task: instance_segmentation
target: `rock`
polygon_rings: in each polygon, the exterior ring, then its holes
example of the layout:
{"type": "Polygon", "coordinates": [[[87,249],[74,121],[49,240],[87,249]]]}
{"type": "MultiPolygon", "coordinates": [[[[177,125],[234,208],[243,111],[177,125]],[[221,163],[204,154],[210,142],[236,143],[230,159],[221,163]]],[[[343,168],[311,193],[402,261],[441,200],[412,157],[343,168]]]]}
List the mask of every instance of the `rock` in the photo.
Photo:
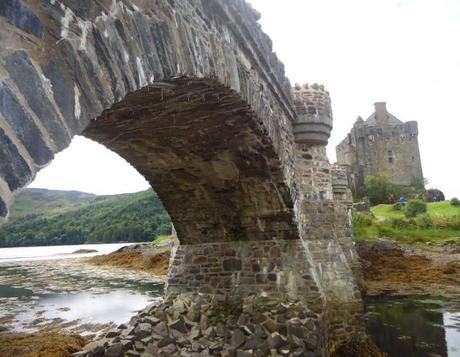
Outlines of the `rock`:
{"type": "Polygon", "coordinates": [[[149,343],[153,342],[154,338],[153,336],[149,336],[145,338],[140,341],[145,345],[148,345],[149,343]]]}
{"type": "Polygon", "coordinates": [[[113,330],[109,330],[106,334],[105,337],[108,338],[113,338],[119,336],[121,333],[122,332],[116,329],[111,329],[113,330]]]}
{"type": "Polygon", "coordinates": [[[116,343],[109,346],[109,347],[105,352],[105,357],[123,357],[124,353],[124,347],[122,343],[116,343]]]}
{"type": "Polygon", "coordinates": [[[139,357],[142,355],[138,352],[133,350],[128,350],[130,351],[127,351],[125,355],[127,356],[125,357],[139,357]]]}
{"type": "Polygon", "coordinates": [[[161,320],[153,316],[146,316],[145,318],[144,316],[144,321],[151,324],[153,326],[154,326],[160,322],[161,320]]]}
{"type": "Polygon", "coordinates": [[[149,343],[147,346],[146,351],[151,354],[155,356],[157,356],[159,349],[157,345],[153,343],[149,343]]]}
{"type": "Polygon", "coordinates": [[[237,350],[236,357],[252,357],[253,354],[252,351],[249,351],[237,350]]]}
{"type": "Polygon", "coordinates": [[[135,334],[136,338],[140,340],[141,339],[146,337],[152,334],[152,326],[148,323],[140,323],[135,329],[135,334]]]}
{"type": "Polygon", "coordinates": [[[74,353],[70,356],[75,357],[86,357],[87,353],[87,351],[80,351],[75,353],[74,353]]]}
{"type": "Polygon", "coordinates": [[[265,322],[261,325],[266,328],[268,332],[272,333],[278,331],[279,327],[279,325],[277,322],[270,318],[267,318],[265,322]]]}
{"type": "Polygon", "coordinates": [[[312,351],[315,351],[318,345],[318,338],[315,334],[311,333],[304,337],[304,341],[306,345],[307,348],[312,351]]]}
{"type": "Polygon", "coordinates": [[[134,335],[135,331],[135,328],[133,327],[129,327],[127,328],[122,330],[121,335],[123,336],[134,335]]]}
{"type": "Polygon", "coordinates": [[[236,349],[240,347],[245,343],[246,339],[246,338],[243,332],[239,329],[238,329],[234,331],[234,332],[231,339],[231,345],[236,349]]]}
{"type": "Polygon", "coordinates": [[[267,340],[268,346],[271,349],[277,349],[281,347],[285,343],[280,334],[276,332],[274,332],[269,336],[267,340]]]}
{"type": "Polygon", "coordinates": [[[140,341],[135,341],[134,344],[134,349],[137,351],[143,351],[145,349],[145,345],[140,341]]]}
{"type": "Polygon", "coordinates": [[[165,322],[161,321],[161,322],[157,324],[157,325],[153,327],[153,332],[163,337],[168,335],[168,328],[165,322]]]}
{"type": "Polygon", "coordinates": [[[177,350],[177,346],[176,348],[175,344],[172,343],[168,345],[162,348],[161,347],[161,352],[168,354],[172,354],[176,352],[177,350]]]}
{"type": "Polygon", "coordinates": [[[193,326],[191,330],[189,335],[192,340],[199,338],[201,335],[201,331],[199,327],[197,326],[193,326]]]}
{"type": "Polygon", "coordinates": [[[246,338],[246,342],[244,345],[244,350],[257,349],[263,342],[259,337],[255,336],[250,336],[246,338]]]}
{"type": "Polygon", "coordinates": [[[165,336],[165,337],[157,343],[158,347],[161,348],[170,344],[174,344],[176,341],[177,340],[173,337],[169,336],[165,336]]]}
{"type": "Polygon", "coordinates": [[[209,327],[209,328],[203,331],[203,335],[210,338],[213,338],[217,336],[216,331],[214,327],[209,327]]]}
{"type": "Polygon", "coordinates": [[[105,350],[104,346],[102,341],[95,341],[97,342],[92,342],[86,345],[83,349],[84,351],[88,351],[87,356],[88,357],[100,357],[104,356],[105,350]]]}
{"type": "Polygon", "coordinates": [[[187,327],[185,325],[184,321],[181,319],[177,319],[169,324],[169,327],[182,333],[187,333],[188,331],[187,327]]]}
{"type": "Polygon", "coordinates": [[[224,337],[226,334],[226,330],[224,325],[220,322],[219,322],[216,327],[215,331],[216,331],[217,336],[222,337],[224,337]]]}
{"type": "Polygon", "coordinates": [[[77,250],[71,253],[72,254],[84,254],[95,253],[99,252],[97,250],[89,249],[80,249],[78,250],[77,250]]]}
{"type": "Polygon", "coordinates": [[[123,350],[126,351],[127,351],[133,347],[133,342],[130,340],[126,340],[122,339],[120,342],[123,346],[123,350]]]}

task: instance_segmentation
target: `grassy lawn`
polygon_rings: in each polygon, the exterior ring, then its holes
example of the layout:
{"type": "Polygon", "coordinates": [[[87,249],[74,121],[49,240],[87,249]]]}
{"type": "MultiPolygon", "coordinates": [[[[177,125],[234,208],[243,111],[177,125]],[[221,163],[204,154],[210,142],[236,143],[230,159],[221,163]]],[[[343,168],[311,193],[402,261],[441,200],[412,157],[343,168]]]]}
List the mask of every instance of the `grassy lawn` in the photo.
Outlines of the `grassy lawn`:
{"type": "MultiPolygon", "coordinates": [[[[456,216],[460,216],[460,206],[452,206],[448,200],[443,202],[433,202],[427,204],[427,213],[433,216],[444,216],[449,217],[456,216]]],[[[402,211],[394,210],[392,205],[388,204],[381,204],[371,208],[372,213],[380,220],[390,218],[404,218],[404,214],[402,211]]]]}
{"type": "Polygon", "coordinates": [[[355,213],[353,221],[355,238],[359,240],[365,239],[388,238],[393,239],[401,243],[410,244],[433,242],[439,242],[456,237],[460,237],[460,207],[452,206],[449,201],[442,202],[428,203],[427,208],[427,214],[417,216],[416,218],[406,219],[402,211],[394,210],[392,205],[380,205],[370,208],[375,217],[355,213]]]}

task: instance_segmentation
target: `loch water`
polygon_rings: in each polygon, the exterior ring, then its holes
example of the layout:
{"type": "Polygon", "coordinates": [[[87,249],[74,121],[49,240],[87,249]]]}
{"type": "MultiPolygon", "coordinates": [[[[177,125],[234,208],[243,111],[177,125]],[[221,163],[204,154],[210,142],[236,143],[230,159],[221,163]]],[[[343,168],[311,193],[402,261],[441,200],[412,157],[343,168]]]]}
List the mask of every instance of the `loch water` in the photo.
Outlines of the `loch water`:
{"type": "Polygon", "coordinates": [[[61,329],[80,334],[96,334],[129,320],[137,311],[149,304],[162,298],[163,283],[157,278],[148,273],[127,271],[122,269],[95,266],[84,263],[84,259],[90,256],[112,252],[127,244],[104,244],[97,245],[60,246],[44,247],[9,248],[0,249],[0,331],[31,332],[41,329],[61,329]],[[83,249],[96,252],[80,254],[72,253],[83,249]]]}
{"type": "Polygon", "coordinates": [[[405,297],[401,298],[367,299],[366,304],[367,330],[378,347],[392,357],[460,357],[460,314],[459,301],[450,301],[440,297],[405,297]]]}

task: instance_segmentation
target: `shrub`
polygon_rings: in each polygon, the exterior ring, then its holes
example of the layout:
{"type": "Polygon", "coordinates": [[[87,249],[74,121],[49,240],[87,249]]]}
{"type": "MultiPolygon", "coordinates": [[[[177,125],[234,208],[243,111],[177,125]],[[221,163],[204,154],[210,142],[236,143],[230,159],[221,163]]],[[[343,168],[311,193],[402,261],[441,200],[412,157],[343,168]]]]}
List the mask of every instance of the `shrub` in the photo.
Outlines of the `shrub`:
{"type": "Polygon", "coordinates": [[[434,222],[431,216],[427,214],[421,214],[417,216],[416,216],[414,220],[417,227],[421,229],[428,229],[433,227],[434,226],[434,222]]]}
{"type": "Polygon", "coordinates": [[[373,222],[373,218],[371,215],[363,213],[357,212],[355,213],[354,213],[352,218],[352,222],[354,226],[360,226],[362,227],[367,226],[371,226],[373,222]]]}
{"type": "Polygon", "coordinates": [[[455,197],[450,200],[450,204],[453,206],[460,206],[460,200],[457,198],[455,197]]]}
{"type": "Polygon", "coordinates": [[[427,205],[424,201],[420,200],[410,200],[406,205],[404,211],[404,213],[407,218],[411,218],[415,217],[419,214],[426,213],[427,209],[427,205]]]}
{"type": "Polygon", "coordinates": [[[402,229],[407,228],[410,226],[410,222],[403,218],[390,218],[388,222],[392,228],[402,229]]]}
{"type": "Polygon", "coordinates": [[[390,192],[390,187],[391,185],[387,177],[383,173],[379,173],[374,176],[370,176],[366,177],[364,185],[365,191],[372,205],[378,205],[376,204],[386,203],[388,200],[388,196],[390,192]]]}

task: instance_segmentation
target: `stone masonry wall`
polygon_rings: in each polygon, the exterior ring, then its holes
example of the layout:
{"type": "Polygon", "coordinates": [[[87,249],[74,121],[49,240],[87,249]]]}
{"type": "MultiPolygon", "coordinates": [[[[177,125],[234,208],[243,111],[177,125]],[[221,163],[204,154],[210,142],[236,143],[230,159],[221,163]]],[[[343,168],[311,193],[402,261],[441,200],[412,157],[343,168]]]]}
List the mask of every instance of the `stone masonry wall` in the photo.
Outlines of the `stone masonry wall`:
{"type": "Polygon", "coordinates": [[[353,241],[352,228],[348,210],[348,194],[340,192],[342,188],[338,179],[337,167],[333,169],[329,163],[324,145],[310,145],[302,143],[296,143],[295,165],[299,195],[295,205],[300,234],[314,268],[313,276],[316,280],[324,303],[324,323],[326,327],[327,339],[326,349],[330,354],[342,344],[353,337],[365,335],[365,326],[363,318],[363,307],[358,283],[359,277],[355,278],[353,271],[359,272],[360,268],[353,241]]]}
{"type": "Polygon", "coordinates": [[[193,292],[197,291],[209,294],[237,300],[252,293],[261,294],[274,294],[302,300],[313,310],[320,312],[322,308],[322,301],[315,281],[312,276],[312,268],[308,263],[303,242],[298,240],[290,241],[273,240],[269,241],[247,242],[240,241],[236,242],[187,245],[179,245],[172,255],[170,269],[168,275],[166,295],[171,296],[188,291],[193,292]]]}

